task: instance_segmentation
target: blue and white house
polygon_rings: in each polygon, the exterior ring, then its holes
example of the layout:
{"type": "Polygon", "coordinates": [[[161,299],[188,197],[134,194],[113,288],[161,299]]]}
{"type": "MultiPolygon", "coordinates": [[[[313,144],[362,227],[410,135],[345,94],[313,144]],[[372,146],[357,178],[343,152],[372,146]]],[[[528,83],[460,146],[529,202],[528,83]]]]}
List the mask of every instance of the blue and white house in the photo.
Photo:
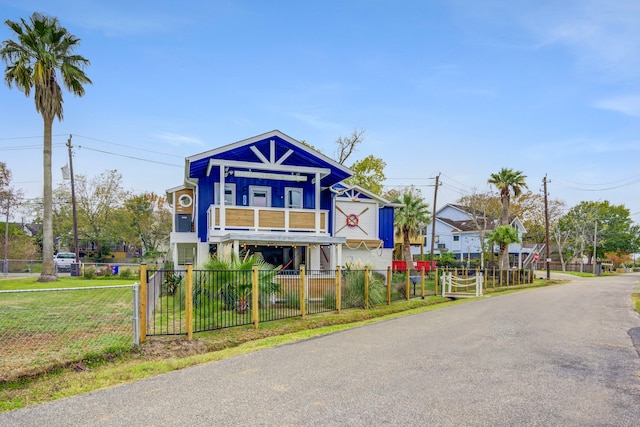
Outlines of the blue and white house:
{"type": "Polygon", "coordinates": [[[393,204],[356,186],[345,185],[343,181],[352,175],[352,171],[344,166],[275,129],[270,132],[187,157],[185,161],[184,183],[166,191],[173,210],[173,225],[168,258],[178,267],[190,263],[197,266],[227,246],[237,253],[256,253],[272,265],[295,271],[303,264],[308,269],[333,269],[346,263],[359,261],[381,269],[391,265],[393,245],[393,204]]]}
{"type": "MultiPolygon", "coordinates": [[[[436,211],[434,254],[449,252],[454,254],[455,258],[463,262],[470,262],[470,260],[481,259],[482,255],[482,242],[486,240],[486,235],[492,231],[498,225],[498,221],[474,212],[464,206],[453,204],[448,204],[436,211]]],[[[515,261],[517,267],[522,267],[522,263],[531,250],[525,247],[520,243],[509,244],[509,253],[515,261]]],[[[517,230],[520,242],[527,229],[518,218],[514,218],[509,224],[517,230]]],[[[425,244],[427,248],[431,248],[431,233],[426,233],[425,244]]],[[[497,246],[494,251],[498,251],[497,246]]]]}

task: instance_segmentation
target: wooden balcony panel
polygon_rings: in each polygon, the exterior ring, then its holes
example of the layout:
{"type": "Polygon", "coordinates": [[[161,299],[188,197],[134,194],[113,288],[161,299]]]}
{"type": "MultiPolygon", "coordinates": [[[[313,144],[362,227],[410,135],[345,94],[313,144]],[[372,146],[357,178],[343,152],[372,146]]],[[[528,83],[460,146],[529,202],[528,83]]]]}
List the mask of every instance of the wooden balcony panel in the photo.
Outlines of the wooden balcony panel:
{"type": "Polygon", "coordinates": [[[285,225],[285,212],[281,210],[282,211],[270,210],[260,210],[258,223],[260,228],[275,229],[284,229],[285,225]]]}
{"type": "Polygon", "coordinates": [[[254,211],[252,210],[236,208],[227,208],[225,213],[226,217],[226,227],[254,227],[254,211]]]}
{"type": "MultiPolygon", "coordinates": [[[[315,212],[306,212],[292,211],[289,215],[289,229],[315,229],[315,212]]],[[[323,228],[322,225],[321,223],[321,228],[323,228]]]]}

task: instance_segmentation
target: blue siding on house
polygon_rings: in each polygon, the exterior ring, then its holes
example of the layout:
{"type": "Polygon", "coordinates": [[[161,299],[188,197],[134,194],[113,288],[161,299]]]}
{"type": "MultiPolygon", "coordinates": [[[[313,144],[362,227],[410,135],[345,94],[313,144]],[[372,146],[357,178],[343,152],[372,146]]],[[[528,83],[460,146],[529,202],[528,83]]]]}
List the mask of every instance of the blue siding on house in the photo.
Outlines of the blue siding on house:
{"type": "Polygon", "coordinates": [[[197,236],[201,242],[205,242],[208,240],[207,231],[207,209],[214,201],[214,187],[213,183],[214,179],[211,177],[205,177],[199,180],[197,196],[197,214],[198,218],[197,225],[197,236]]]}
{"type": "Polygon", "coordinates": [[[379,209],[379,237],[383,242],[384,248],[394,248],[394,207],[383,207],[379,209]]]}

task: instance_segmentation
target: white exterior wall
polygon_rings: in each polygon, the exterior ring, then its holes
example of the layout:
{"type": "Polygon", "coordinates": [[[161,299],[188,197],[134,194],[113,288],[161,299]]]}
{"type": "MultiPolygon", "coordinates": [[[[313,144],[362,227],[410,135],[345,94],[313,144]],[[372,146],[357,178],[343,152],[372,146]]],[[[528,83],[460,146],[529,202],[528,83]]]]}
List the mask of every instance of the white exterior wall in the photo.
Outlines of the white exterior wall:
{"type": "Polygon", "coordinates": [[[356,249],[350,249],[343,245],[342,255],[343,267],[347,264],[358,263],[371,266],[375,270],[385,270],[392,265],[393,254],[393,250],[389,248],[386,249],[382,248],[375,250],[370,250],[363,247],[356,249]]]}
{"type": "Polygon", "coordinates": [[[344,237],[348,239],[362,239],[367,240],[378,239],[378,207],[377,203],[364,201],[357,202],[345,201],[338,199],[336,201],[335,224],[335,230],[334,235],[337,237],[344,237]],[[348,226],[346,222],[346,215],[356,214],[358,221],[357,226],[348,226]]]}

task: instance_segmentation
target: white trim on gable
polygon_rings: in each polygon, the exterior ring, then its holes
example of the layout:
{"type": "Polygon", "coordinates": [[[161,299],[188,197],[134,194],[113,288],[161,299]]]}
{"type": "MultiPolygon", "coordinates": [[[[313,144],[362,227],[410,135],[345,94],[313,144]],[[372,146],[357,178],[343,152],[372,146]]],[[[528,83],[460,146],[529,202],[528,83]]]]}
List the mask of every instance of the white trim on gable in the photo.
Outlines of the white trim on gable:
{"type": "MultiPolygon", "coordinates": [[[[187,166],[191,163],[229,151],[239,147],[245,146],[257,143],[273,137],[278,137],[293,145],[297,148],[308,153],[321,160],[331,165],[331,167],[341,170],[350,175],[354,174],[351,170],[343,165],[319,152],[307,146],[278,130],[274,130],[269,132],[246,139],[195,155],[187,157],[185,160],[187,166]]],[[[262,164],[269,164],[269,161],[262,155],[263,159],[268,161],[262,164]]],[[[273,166],[277,166],[281,163],[274,163],[273,166]]],[[[283,162],[285,160],[281,158],[283,162]]]]}

